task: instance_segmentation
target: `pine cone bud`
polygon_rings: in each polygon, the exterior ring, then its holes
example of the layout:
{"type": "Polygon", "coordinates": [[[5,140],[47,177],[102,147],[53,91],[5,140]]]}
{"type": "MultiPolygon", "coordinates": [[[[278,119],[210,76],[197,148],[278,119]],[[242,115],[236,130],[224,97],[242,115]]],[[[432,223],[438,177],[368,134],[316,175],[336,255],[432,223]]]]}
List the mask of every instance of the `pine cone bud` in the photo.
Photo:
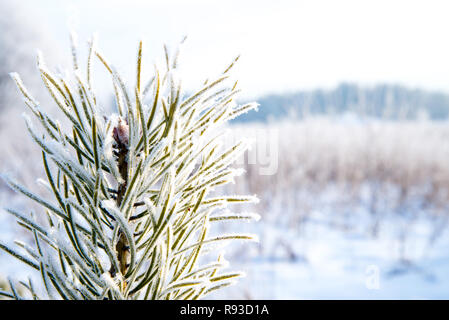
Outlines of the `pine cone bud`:
{"type": "Polygon", "coordinates": [[[127,123],[126,120],[119,119],[119,122],[117,126],[113,130],[113,137],[115,141],[119,144],[126,146],[128,146],[129,138],[129,128],[127,123]]]}

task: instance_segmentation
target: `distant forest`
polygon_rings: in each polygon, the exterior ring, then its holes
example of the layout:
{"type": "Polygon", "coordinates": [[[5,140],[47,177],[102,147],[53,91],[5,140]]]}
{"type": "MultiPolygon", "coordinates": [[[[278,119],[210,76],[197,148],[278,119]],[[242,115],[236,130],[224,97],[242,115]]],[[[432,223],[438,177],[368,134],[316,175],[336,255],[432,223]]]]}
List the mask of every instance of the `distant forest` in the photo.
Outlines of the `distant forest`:
{"type": "Polygon", "coordinates": [[[350,112],[362,116],[382,118],[393,120],[406,119],[427,118],[433,120],[446,120],[449,115],[449,95],[439,92],[435,92],[418,89],[412,89],[397,85],[379,85],[369,88],[364,88],[354,84],[345,83],[332,90],[318,90],[302,91],[286,94],[274,94],[261,97],[256,100],[260,103],[259,111],[245,114],[234,120],[238,122],[264,122],[271,119],[275,120],[280,118],[293,117],[301,118],[308,115],[329,114],[336,115],[350,112]]]}

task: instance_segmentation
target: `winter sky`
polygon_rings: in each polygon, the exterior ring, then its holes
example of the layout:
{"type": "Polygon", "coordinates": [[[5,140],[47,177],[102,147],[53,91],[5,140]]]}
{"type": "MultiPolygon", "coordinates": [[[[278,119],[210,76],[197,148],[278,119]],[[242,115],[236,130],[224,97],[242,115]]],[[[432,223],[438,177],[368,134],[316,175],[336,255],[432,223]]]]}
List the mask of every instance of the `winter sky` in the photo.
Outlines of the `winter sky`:
{"type": "Polygon", "coordinates": [[[100,46],[111,61],[123,70],[130,70],[136,56],[137,42],[140,38],[145,40],[149,62],[161,57],[163,43],[173,47],[187,34],[189,39],[184,46],[182,60],[186,88],[195,89],[204,78],[219,72],[238,54],[243,54],[236,72],[246,96],[256,96],[261,94],[319,87],[330,88],[343,81],[357,82],[368,85],[384,82],[449,91],[449,2],[444,0],[366,0],[254,1],[232,0],[222,1],[200,0],[166,0],[162,1],[136,0],[86,0],[68,1],[46,0],[22,0],[28,8],[29,19],[42,19],[56,39],[67,46],[67,24],[75,26],[84,42],[92,32],[98,32],[100,46]]]}

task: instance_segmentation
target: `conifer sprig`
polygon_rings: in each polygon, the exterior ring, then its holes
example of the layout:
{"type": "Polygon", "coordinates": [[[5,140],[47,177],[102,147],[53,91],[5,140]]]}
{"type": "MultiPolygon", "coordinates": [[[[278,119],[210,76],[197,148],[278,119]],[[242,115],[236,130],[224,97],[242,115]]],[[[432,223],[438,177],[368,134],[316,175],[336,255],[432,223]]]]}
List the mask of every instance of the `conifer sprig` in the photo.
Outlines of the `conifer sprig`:
{"type": "Polygon", "coordinates": [[[13,209],[5,210],[17,219],[18,224],[33,235],[34,247],[17,241],[18,249],[0,242],[0,247],[34,269],[40,271],[45,294],[39,297],[31,282],[15,284],[10,280],[10,292],[0,290],[0,296],[13,299],[199,299],[213,291],[233,283],[243,273],[235,272],[219,273],[227,265],[220,254],[215,262],[200,260],[207,247],[221,241],[257,239],[254,235],[238,234],[209,235],[210,230],[217,222],[258,219],[256,214],[233,214],[223,210],[228,204],[258,201],[255,196],[211,196],[214,188],[227,183],[243,172],[230,167],[234,160],[246,150],[247,145],[244,141],[225,151],[220,150],[220,128],[226,121],[257,107],[257,103],[238,107],[232,100],[238,91],[235,83],[228,85],[231,70],[238,58],[234,60],[216,80],[206,82],[203,87],[189,97],[185,97],[176,73],[178,64],[179,50],[172,57],[165,46],[166,72],[156,67],[146,83],[142,67],[144,50],[143,41],[138,44],[135,88],[128,87],[114,67],[107,61],[99,50],[95,38],[89,41],[87,66],[82,70],[77,51],[76,36],[71,34],[73,70],[71,78],[65,78],[50,71],[39,53],[38,66],[42,80],[53,99],[70,125],[66,128],[45,112],[24,85],[18,73],[11,74],[32,113],[42,128],[38,129],[26,114],[25,119],[30,135],[42,150],[43,162],[47,178],[45,185],[54,194],[54,200],[44,199],[6,176],[4,178],[11,188],[38,203],[46,214],[47,222],[13,209]],[[93,67],[95,56],[110,74],[117,112],[109,114],[100,106],[93,89],[94,73],[93,67]]]}

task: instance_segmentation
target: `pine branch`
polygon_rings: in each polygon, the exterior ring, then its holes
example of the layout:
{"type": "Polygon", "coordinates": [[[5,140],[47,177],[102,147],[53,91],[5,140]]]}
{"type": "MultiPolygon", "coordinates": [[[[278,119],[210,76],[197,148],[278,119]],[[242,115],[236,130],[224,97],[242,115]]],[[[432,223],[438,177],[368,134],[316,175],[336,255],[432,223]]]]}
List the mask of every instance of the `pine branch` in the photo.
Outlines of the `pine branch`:
{"type": "MultiPolygon", "coordinates": [[[[144,45],[139,41],[136,66],[136,85],[132,88],[127,85],[116,69],[101,53],[94,38],[89,43],[87,65],[83,67],[78,59],[76,35],[71,33],[73,70],[71,77],[63,78],[47,69],[40,54],[38,60],[39,72],[43,82],[67,122],[61,122],[45,113],[31,95],[17,74],[11,74],[32,113],[37,118],[37,126],[25,115],[28,132],[42,151],[43,164],[48,182],[41,183],[53,194],[53,200],[44,198],[6,176],[4,178],[11,188],[31,199],[41,206],[48,219],[48,224],[13,209],[7,209],[34,238],[34,247],[16,240],[18,250],[0,242],[0,248],[41,273],[42,285],[49,299],[199,299],[210,293],[233,283],[243,273],[235,272],[220,273],[227,265],[220,256],[217,262],[208,262],[204,254],[214,243],[235,240],[255,240],[255,235],[233,234],[208,237],[209,230],[221,222],[258,220],[259,215],[232,213],[223,210],[228,204],[258,201],[255,196],[210,196],[218,187],[231,181],[244,171],[229,167],[249,146],[243,141],[224,151],[220,141],[226,121],[258,107],[256,103],[237,107],[232,100],[239,91],[235,82],[229,83],[230,71],[237,61],[238,57],[213,81],[206,81],[201,89],[189,97],[184,97],[181,84],[177,77],[179,49],[172,57],[165,46],[166,69],[163,73],[156,65],[152,74],[146,75],[143,71],[144,45]],[[111,75],[111,86],[118,113],[106,114],[96,100],[94,63],[95,56],[111,75]],[[81,73],[81,68],[86,71],[86,77],[81,73]],[[59,123],[70,123],[66,128],[59,123]]],[[[11,299],[39,299],[32,281],[19,283],[26,289],[25,297],[10,280],[10,291],[0,291],[0,296],[11,299]]]]}

